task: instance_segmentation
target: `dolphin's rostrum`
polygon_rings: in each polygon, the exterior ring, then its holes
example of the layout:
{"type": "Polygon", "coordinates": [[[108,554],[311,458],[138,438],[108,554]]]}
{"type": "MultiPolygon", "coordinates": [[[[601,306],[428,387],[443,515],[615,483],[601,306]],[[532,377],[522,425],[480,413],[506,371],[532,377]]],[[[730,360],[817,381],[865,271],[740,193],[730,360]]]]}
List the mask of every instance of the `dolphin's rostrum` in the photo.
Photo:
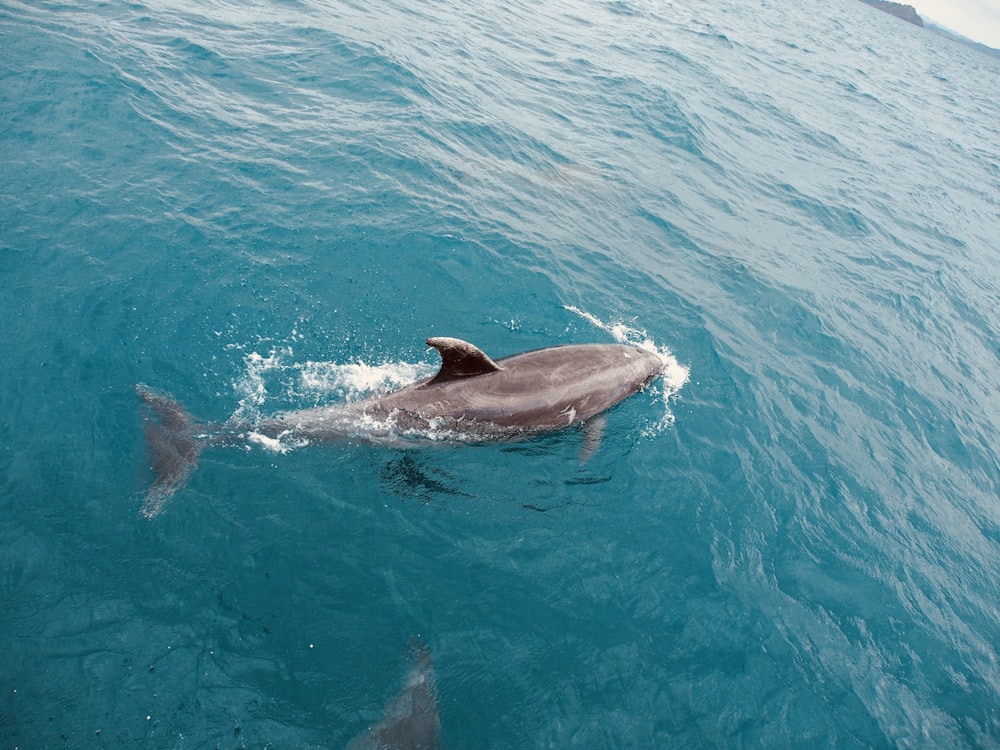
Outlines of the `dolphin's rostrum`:
{"type": "Polygon", "coordinates": [[[467,442],[509,440],[558,429],[591,420],[584,454],[594,451],[602,420],[591,419],[638,391],[663,372],[663,361],[654,352],[623,344],[566,345],[530,351],[495,361],[475,346],[457,338],[437,337],[426,341],[440,353],[443,365],[435,376],[385,395],[351,403],[287,412],[252,423],[232,421],[219,425],[198,425],[172,398],[140,384],[136,390],[148,407],[146,435],[155,480],[146,495],[145,515],[155,515],[169,496],[185,484],[204,446],[272,440],[295,443],[351,440],[365,443],[399,445],[421,440],[467,442]]]}

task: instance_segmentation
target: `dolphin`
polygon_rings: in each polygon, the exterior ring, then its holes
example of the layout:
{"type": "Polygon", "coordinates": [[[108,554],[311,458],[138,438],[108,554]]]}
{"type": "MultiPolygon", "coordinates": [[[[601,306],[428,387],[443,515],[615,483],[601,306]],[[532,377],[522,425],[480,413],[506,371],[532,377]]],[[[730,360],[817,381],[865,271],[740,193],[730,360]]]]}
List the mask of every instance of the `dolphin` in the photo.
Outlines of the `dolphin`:
{"type": "Polygon", "coordinates": [[[603,412],[640,390],[663,372],[663,360],[652,351],[624,344],[579,344],[544,348],[494,360],[476,346],[458,338],[436,337],[425,340],[441,354],[441,368],[434,376],[390,393],[350,403],[285,412],[253,422],[233,421],[217,425],[200,425],[171,397],[141,384],[135,389],[147,407],[145,432],[155,478],[147,493],[143,514],[155,515],[172,493],[184,486],[204,446],[279,442],[292,445],[340,440],[398,446],[422,442],[471,443],[512,440],[584,423],[585,440],[581,454],[582,463],[596,450],[603,425],[603,412]]]}
{"type": "Polygon", "coordinates": [[[389,700],[384,709],[381,721],[350,741],[346,750],[438,750],[441,726],[438,708],[436,681],[430,651],[425,647],[417,650],[415,662],[410,670],[403,688],[389,700]]]}

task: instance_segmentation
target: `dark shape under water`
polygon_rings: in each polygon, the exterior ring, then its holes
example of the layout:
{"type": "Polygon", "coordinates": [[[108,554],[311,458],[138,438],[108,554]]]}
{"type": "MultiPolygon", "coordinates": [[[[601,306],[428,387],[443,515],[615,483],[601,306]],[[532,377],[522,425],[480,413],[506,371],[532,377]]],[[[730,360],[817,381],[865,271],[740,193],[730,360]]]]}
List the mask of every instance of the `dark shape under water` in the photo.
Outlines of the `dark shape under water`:
{"type": "Polygon", "coordinates": [[[439,717],[436,681],[430,652],[425,646],[416,650],[416,660],[409,673],[402,689],[388,701],[384,709],[381,721],[351,741],[346,750],[436,750],[439,746],[441,726],[439,717]]]}
{"type": "Polygon", "coordinates": [[[169,497],[186,483],[204,446],[273,441],[295,444],[349,440],[373,444],[406,445],[419,440],[457,443],[512,440],[585,422],[585,440],[580,460],[585,460],[597,449],[605,411],[644,387],[663,371],[663,360],[648,350],[621,344],[566,345],[531,351],[494,361],[473,345],[459,339],[440,337],[426,340],[442,357],[442,367],[434,377],[392,392],[353,403],[288,412],[253,423],[229,422],[219,425],[198,425],[172,398],[139,384],[137,391],[152,413],[147,419],[146,434],[155,479],[147,494],[143,514],[155,516],[169,497]]]}
{"type": "Polygon", "coordinates": [[[380,475],[382,486],[387,490],[406,497],[416,498],[427,503],[436,496],[471,497],[456,487],[452,477],[440,468],[425,469],[411,455],[404,455],[398,459],[389,461],[383,468],[380,475]]]}

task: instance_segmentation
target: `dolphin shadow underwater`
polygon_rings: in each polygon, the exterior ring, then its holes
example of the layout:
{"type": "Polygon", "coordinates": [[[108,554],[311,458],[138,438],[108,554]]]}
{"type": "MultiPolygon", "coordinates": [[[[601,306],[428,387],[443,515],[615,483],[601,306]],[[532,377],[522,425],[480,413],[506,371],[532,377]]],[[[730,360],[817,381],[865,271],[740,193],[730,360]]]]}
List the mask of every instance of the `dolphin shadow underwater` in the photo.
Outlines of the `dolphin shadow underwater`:
{"type": "Polygon", "coordinates": [[[413,650],[415,660],[400,691],[385,704],[380,722],[369,728],[348,743],[347,750],[435,750],[439,748],[441,725],[439,714],[435,672],[430,651],[425,645],[413,650]]]}
{"type": "Polygon", "coordinates": [[[652,351],[624,344],[576,344],[534,350],[495,360],[473,345],[456,338],[434,337],[425,342],[438,351],[443,361],[437,375],[390,393],[348,403],[279,413],[253,422],[233,420],[220,424],[200,424],[170,396],[141,384],[135,389],[146,406],[145,433],[153,481],[146,493],[142,514],[154,517],[173,493],[185,486],[205,447],[269,442],[296,445],[342,441],[395,446],[434,443],[477,443],[514,440],[579,424],[584,426],[584,441],[580,457],[583,464],[597,449],[604,424],[604,412],[645,387],[664,371],[664,361],[652,351]]]}

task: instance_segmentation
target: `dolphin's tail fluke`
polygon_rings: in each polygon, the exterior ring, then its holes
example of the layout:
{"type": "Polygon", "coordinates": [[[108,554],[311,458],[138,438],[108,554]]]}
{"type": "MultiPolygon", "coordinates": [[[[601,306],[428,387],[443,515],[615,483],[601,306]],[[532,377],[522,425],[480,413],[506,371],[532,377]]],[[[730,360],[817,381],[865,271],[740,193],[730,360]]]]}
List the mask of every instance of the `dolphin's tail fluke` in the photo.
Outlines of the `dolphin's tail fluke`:
{"type": "Polygon", "coordinates": [[[159,514],[173,493],[185,486],[192,471],[197,465],[197,460],[205,442],[196,436],[204,429],[197,425],[183,407],[167,395],[139,383],[136,387],[137,393],[144,403],[145,434],[149,464],[154,473],[153,482],[145,494],[141,513],[149,519],[159,514]]]}

